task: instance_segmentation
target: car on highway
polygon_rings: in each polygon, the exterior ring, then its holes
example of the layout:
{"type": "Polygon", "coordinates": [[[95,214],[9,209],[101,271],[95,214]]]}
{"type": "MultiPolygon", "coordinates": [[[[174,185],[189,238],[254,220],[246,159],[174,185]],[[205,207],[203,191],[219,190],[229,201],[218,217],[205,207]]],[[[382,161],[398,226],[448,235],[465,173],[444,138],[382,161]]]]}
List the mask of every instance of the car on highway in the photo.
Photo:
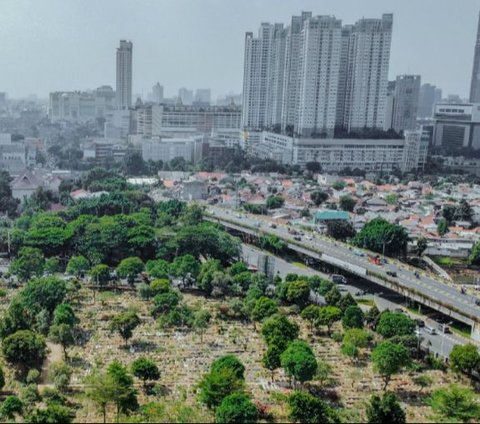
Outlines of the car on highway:
{"type": "Polygon", "coordinates": [[[354,250],[353,253],[357,256],[363,257],[366,255],[362,252],[357,250],[354,250]]]}
{"type": "Polygon", "coordinates": [[[277,225],[274,223],[269,223],[269,227],[273,229],[277,228],[277,225]]]}
{"type": "Polygon", "coordinates": [[[419,319],[415,319],[414,321],[419,328],[421,328],[425,327],[425,322],[423,320],[419,319]]]}
{"type": "Polygon", "coordinates": [[[355,295],[358,296],[363,296],[368,293],[367,292],[366,290],[365,290],[360,290],[356,292],[355,295]]]}
{"type": "Polygon", "coordinates": [[[392,277],[397,277],[397,273],[394,271],[386,271],[386,274],[392,277]]]}
{"type": "Polygon", "coordinates": [[[425,326],[425,330],[428,334],[432,335],[436,335],[437,333],[436,329],[432,327],[428,326],[425,326]]]}
{"type": "Polygon", "coordinates": [[[292,238],[294,238],[294,240],[299,241],[301,241],[301,237],[298,235],[296,235],[292,238]]]}
{"type": "Polygon", "coordinates": [[[446,334],[450,334],[451,332],[450,327],[446,324],[439,323],[438,325],[438,329],[443,333],[446,334]]]}
{"type": "Polygon", "coordinates": [[[475,304],[478,306],[480,306],[480,299],[475,299],[475,304]]]}
{"type": "Polygon", "coordinates": [[[395,308],[394,311],[396,313],[402,313],[402,314],[406,312],[401,308],[395,308]]]}
{"type": "Polygon", "coordinates": [[[346,278],[343,275],[333,274],[330,276],[331,281],[336,284],[346,284],[347,282],[346,278]]]}

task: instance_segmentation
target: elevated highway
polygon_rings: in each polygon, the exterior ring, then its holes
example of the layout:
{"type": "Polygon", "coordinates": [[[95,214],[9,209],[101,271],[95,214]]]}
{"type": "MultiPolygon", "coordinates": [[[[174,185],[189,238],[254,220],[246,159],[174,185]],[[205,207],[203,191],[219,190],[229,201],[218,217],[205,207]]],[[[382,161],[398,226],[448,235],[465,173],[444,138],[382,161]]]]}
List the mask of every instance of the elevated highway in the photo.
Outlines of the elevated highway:
{"type": "Polygon", "coordinates": [[[299,240],[295,240],[293,235],[289,234],[286,226],[278,225],[274,228],[257,216],[248,214],[241,214],[216,207],[208,207],[205,219],[218,223],[232,230],[257,237],[270,234],[278,237],[287,243],[289,249],[320,261],[394,291],[408,298],[472,327],[472,338],[480,342],[480,307],[475,304],[478,298],[463,294],[458,290],[430,274],[416,269],[389,257],[384,265],[378,265],[369,261],[367,253],[372,253],[358,248],[352,249],[349,245],[324,237],[303,237],[299,240]]]}

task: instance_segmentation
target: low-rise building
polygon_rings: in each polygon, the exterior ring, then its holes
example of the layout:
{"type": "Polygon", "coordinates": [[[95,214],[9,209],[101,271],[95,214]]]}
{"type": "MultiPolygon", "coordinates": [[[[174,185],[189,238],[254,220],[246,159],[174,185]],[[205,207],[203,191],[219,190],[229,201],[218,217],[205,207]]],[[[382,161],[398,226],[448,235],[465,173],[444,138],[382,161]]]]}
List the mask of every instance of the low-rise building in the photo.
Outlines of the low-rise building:
{"type": "Polygon", "coordinates": [[[196,163],[201,159],[202,151],[202,141],[203,137],[193,136],[194,137],[180,138],[162,138],[158,137],[146,138],[141,142],[143,160],[147,161],[151,160],[156,161],[168,162],[175,158],[181,157],[186,161],[196,163]]]}

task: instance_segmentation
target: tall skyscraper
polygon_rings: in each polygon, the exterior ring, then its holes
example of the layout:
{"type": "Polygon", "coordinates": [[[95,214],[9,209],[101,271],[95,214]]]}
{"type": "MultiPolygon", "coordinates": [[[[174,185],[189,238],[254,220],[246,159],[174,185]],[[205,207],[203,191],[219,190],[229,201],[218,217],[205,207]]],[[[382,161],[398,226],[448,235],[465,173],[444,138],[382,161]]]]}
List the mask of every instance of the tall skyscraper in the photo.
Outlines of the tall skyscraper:
{"type": "Polygon", "coordinates": [[[327,16],[311,17],[305,21],[300,40],[299,74],[300,78],[300,93],[297,124],[294,129],[299,134],[307,136],[314,134],[322,134],[333,136],[336,120],[337,93],[341,51],[341,21],[333,17],[327,16]]]}
{"type": "Polygon", "coordinates": [[[480,102],[480,12],[479,14],[479,18],[477,30],[477,36],[474,51],[474,57],[472,75],[471,82],[470,95],[470,99],[469,97],[470,102],[480,102]]]}
{"type": "Polygon", "coordinates": [[[117,49],[116,58],[116,91],[117,107],[120,109],[128,109],[132,104],[132,51],[133,47],[132,42],[124,40],[120,40],[120,45],[117,49]]]}
{"type": "Polygon", "coordinates": [[[420,85],[421,79],[419,75],[401,75],[396,78],[393,102],[393,106],[392,123],[391,127],[397,132],[408,130],[413,131],[416,127],[416,123],[420,85]]]}
{"type": "Polygon", "coordinates": [[[256,38],[251,32],[246,33],[243,94],[243,125],[247,128],[276,128],[289,133],[294,132],[301,135],[323,134],[332,135],[337,125],[348,130],[383,127],[393,16],[387,13],[380,19],[362,19],[355,24],[342,27],[341,21],[331,16],[312,16],[312,12],[302,12],[301,16],[293,16],[290,25],[262,23],[256,38]]]}
{"type": "MultiPolygon", "coordinates": [[[[348,43],[348,56],[345,65],[346,83],[344,100],[340,98],[339,107],[344,110],[339,113],[344,118],[337,124],[349,131],[366,128],[377,128],[382,129],[384,125],[390,51],[393,20],[393,14],[384,14],[381,19],[361,19],[349,29],[350,33],[348,43]]],[[[344,33],[343,37],[348,37],[348,33],[344,33]]]]}
{"type": "Polygon", "coordinates": [[[186,88],[180,88],[178,91],[178,96],[181,101],[182,105],[192,105],[194,96],[193,95],[193,90],[190,90],[186,88]]]}
{"type": "Polygon", "coordinates": [[[156,103],[162,103],[164,99],[164,87],[157,82],[152,88],[152,101],[156,103]]]}
{"type": "Polygon", "coordinates": [[[441,102],[442,98],[442,90],[434,85],[427,83],[421,85],[419,93],[419,98],[418,109],[417,114],[418,118],[429,118],[433,117],[433,110],[435,104],[441,102]]]}

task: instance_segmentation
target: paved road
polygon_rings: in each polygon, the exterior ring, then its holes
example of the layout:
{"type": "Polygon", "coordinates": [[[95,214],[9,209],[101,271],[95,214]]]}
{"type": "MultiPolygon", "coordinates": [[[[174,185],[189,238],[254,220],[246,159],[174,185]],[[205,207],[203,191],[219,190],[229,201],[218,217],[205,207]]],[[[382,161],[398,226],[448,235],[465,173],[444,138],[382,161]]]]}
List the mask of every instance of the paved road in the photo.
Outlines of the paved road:
{"type": "MultiPolygon", "coordinates": [[[[426,332],[424,328],[418,329],[422,347],[427,348],[432,352],[438,354],[443,357],[448,357],[454,346],[458,344],[465,344],[472,341],[455,334],[442,334],[439,330],[437,335],[432,335],[426,332]]],[[[392,311],[401,307],[412,319],[419,318],[425,321],[426,325],[438,330],[439,323],[431,319],[414,314],[402,307],[401,303],[392,301],[383,297],[378,293],[373,295],[369,294],[360,296],[356,295],[361,287],[350,284],[342,287],[342,288],[356,298],[372,299],[381,312],[387,309],[392,311]]],[[[294,273],[306,275],[317,275],[329,279],[328,275],[306,266],[300,266],[289,262],[275,255],[274,272],[279,274],[283,278],[289,273],[294,273]]],[[[264,255],[265,252],[247,244],[242,244],[242,256],[244,261],[249,264],[256,266],[260,255],[264,255]]]]}
{"type": "MultiPolygon", "coordinates": [[[[444,304],[450,304],[456,309],[476,318],[480,323],[480,309],[475,303],[476,297],[462,294],[455,288],[437,280],[430,274],[420,270],[418,279],[415,275],[416,269],[391,258],[385,259],[389,262],[384,265],[375,265],[368,260],[367,251],[357,248],[353,249],[346,244],[314,234],[300,237],[305,248],[314,247],[326,254],[342,261],[397,281],[406,287],[417,291],[429,298],[437,299],[444,304]],[[397,278],[389,277],[386,273],[388,271],[397,273],[397,278]]],[[[289,233],[287,226],[278,224],[275,229],[269,226],[269,218],[209,206],[207,211],[214,216],[232,221],[240,226],[245,225],[252,227],[256,227],[265,232],[279,236],[288,241],[295,241],[294,236],[289,233]]]]}

